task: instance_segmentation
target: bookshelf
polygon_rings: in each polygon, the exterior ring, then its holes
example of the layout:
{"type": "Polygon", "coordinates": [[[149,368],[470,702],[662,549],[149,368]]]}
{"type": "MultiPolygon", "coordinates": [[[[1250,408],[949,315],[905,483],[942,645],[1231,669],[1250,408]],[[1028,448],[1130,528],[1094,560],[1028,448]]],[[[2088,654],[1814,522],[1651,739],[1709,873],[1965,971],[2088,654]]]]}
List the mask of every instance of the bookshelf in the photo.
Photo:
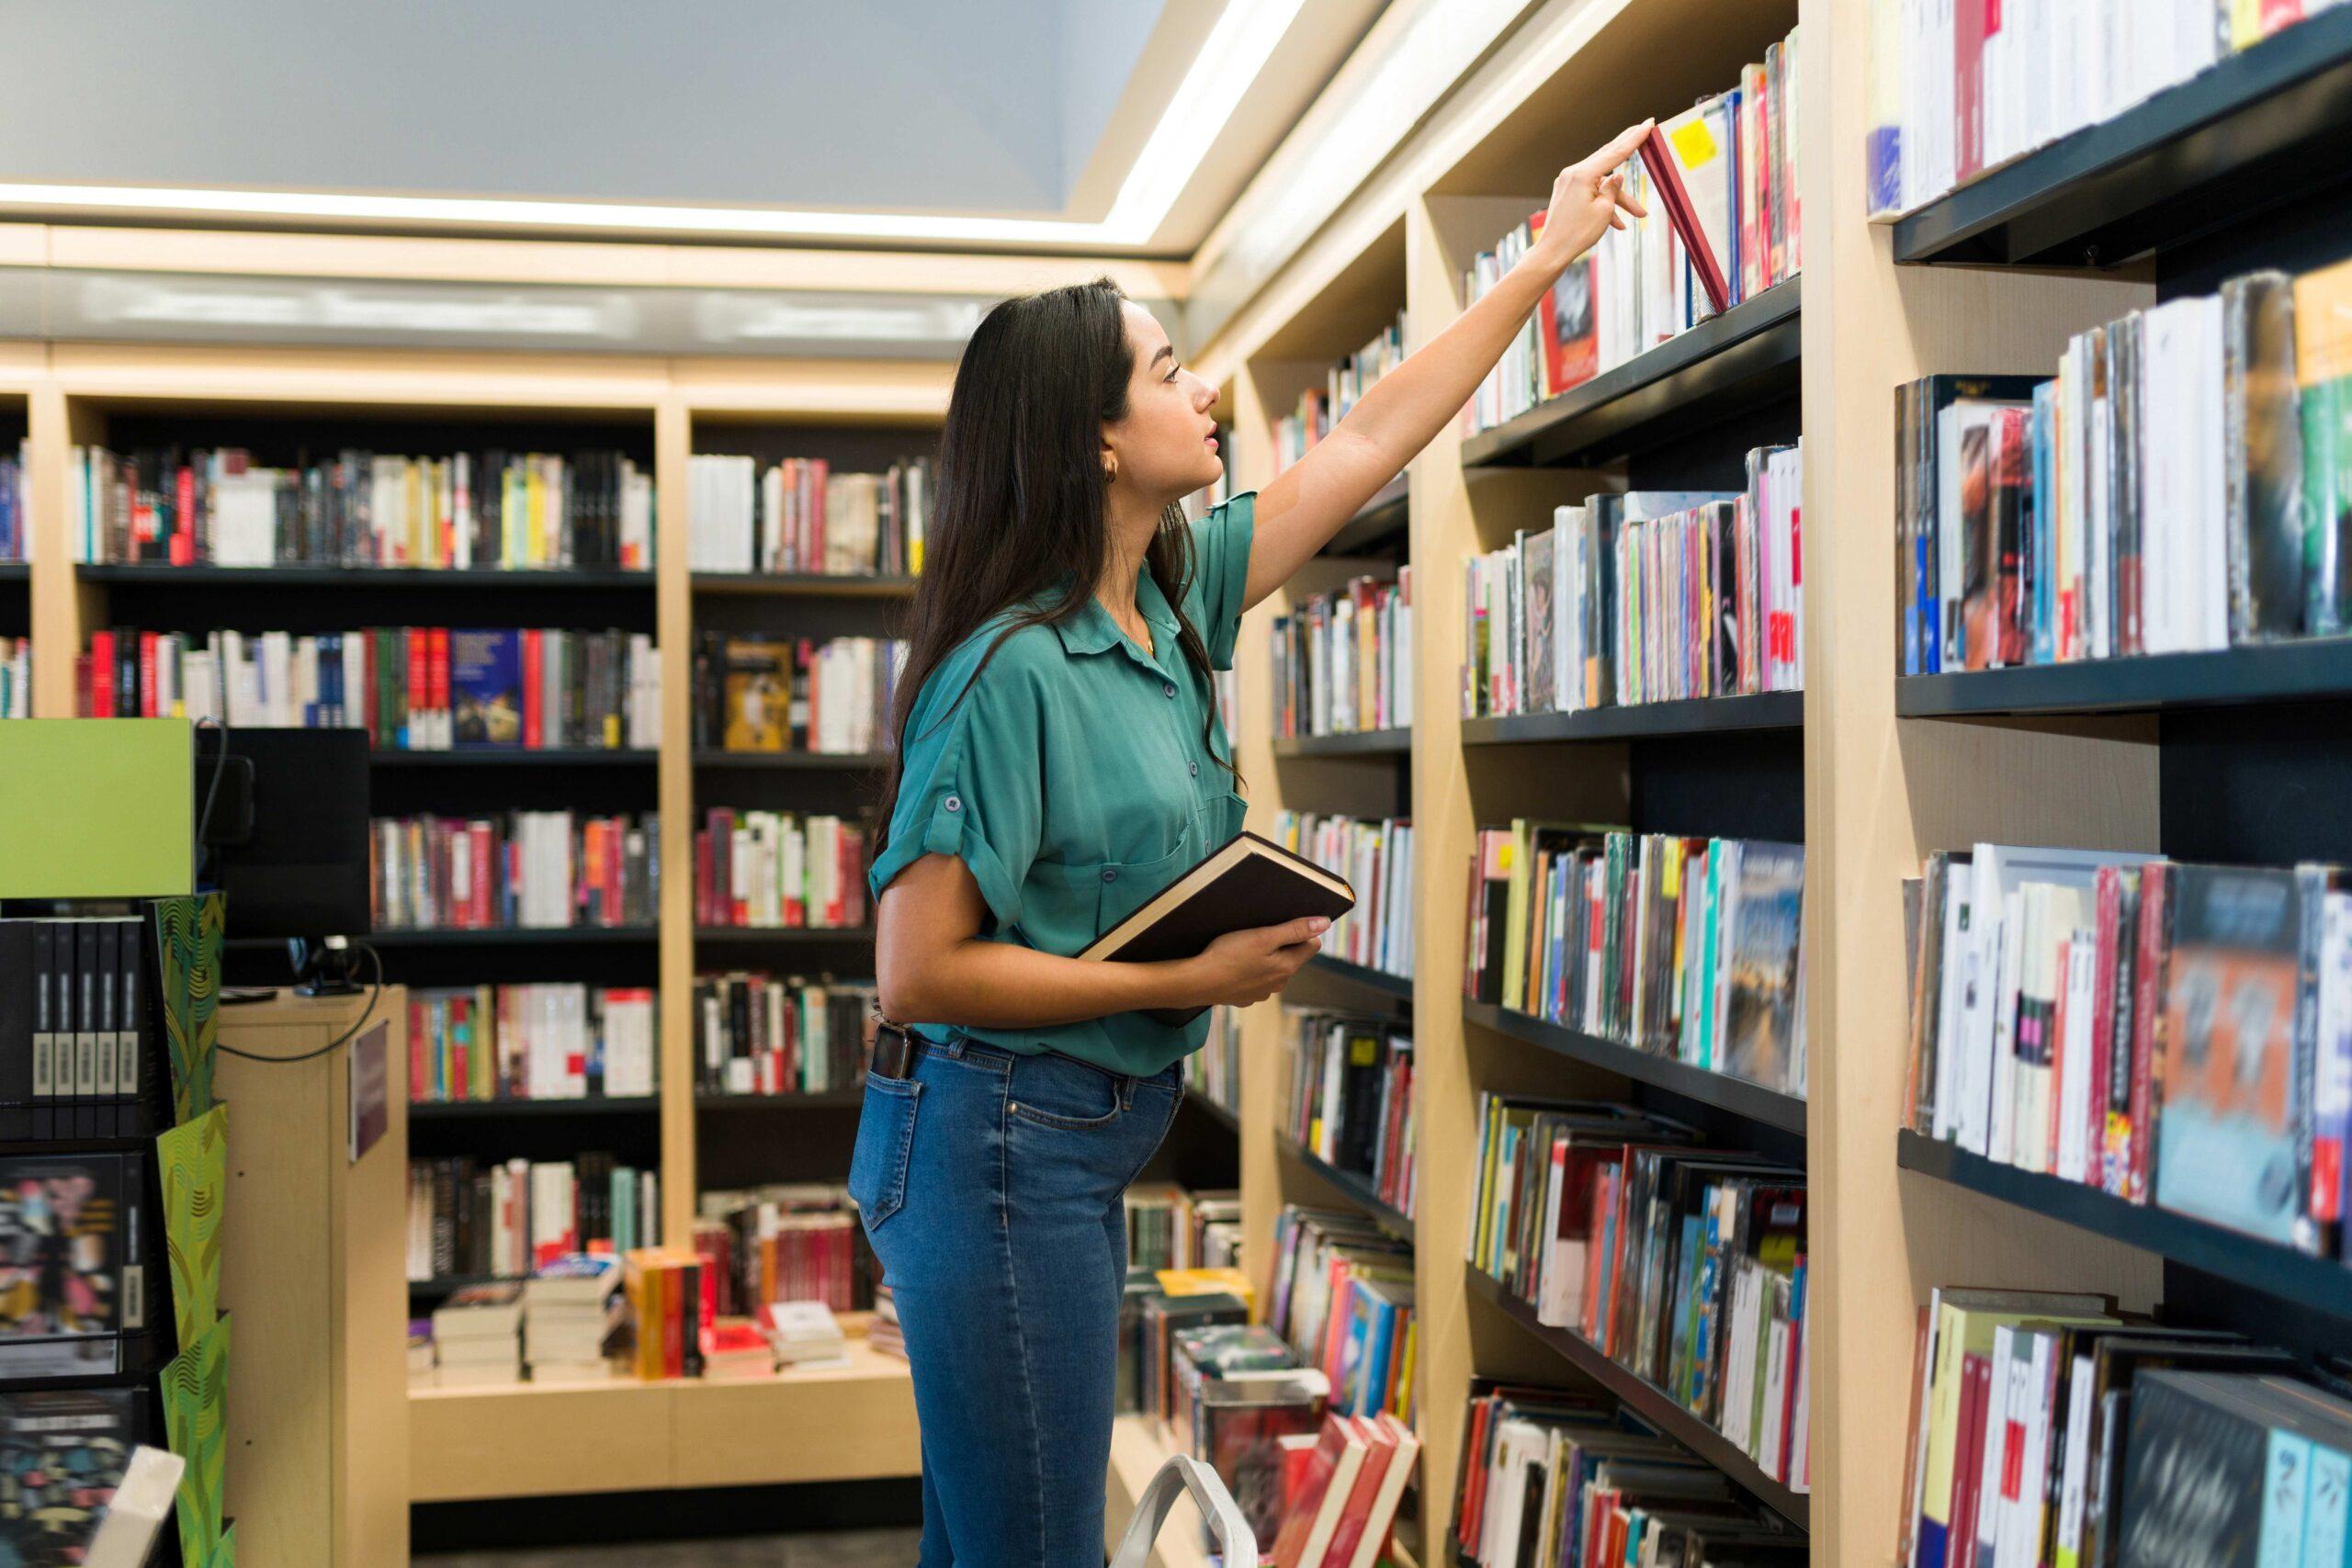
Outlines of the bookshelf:
{"type": "Polygon", "coordinates": [[[1336,1167],[1306,1149],[1297,1139],[1277,1134],[1277,1145],[1284,1157],[1344,1196],[1347,1203],[1359,1210],[1387,1234],[1410,1242],[1415,1237],[1414,1219],[1381,1199],[1371,1178],[1336,1167]]]}

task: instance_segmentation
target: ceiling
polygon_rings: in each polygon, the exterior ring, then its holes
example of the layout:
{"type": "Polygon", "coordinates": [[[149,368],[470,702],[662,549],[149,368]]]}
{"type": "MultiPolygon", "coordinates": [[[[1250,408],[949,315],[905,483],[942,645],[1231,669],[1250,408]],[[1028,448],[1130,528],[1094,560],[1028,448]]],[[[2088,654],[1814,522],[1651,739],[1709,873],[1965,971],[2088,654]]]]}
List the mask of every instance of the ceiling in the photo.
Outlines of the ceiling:
{"type": "MultiPolygon", "coordinates": [[[[1103,217],[1227,6],[1222,0],[910,0],[820,6],[810,0],[686,0],[661,6],[608,0],[501,0],[487,6],[411,0],[368,5],[265,0],[192,7],[180,0],[116,0],[107,6],[10,6],[9,77],[0,97],[6,178],[27,186],[136,186],[750,209],[807,209],[1094,221],[1103,217]]],[[[1127,248],[1187,254],[1369,27],[1384,0],[1306,0],[1151,232],[1127,248]]]]}

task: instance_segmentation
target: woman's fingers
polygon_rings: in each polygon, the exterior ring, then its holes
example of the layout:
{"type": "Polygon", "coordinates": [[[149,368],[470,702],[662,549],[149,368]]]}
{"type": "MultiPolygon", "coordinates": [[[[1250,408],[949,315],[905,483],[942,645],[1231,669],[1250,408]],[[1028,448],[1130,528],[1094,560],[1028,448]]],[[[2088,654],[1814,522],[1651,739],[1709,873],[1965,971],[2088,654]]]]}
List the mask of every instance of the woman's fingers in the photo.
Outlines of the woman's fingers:
{"type": "Polygon", "coordinates": [[[1593,159],[1606,168],[1614,168],[1638,149],[1655,124],[1655,119],[1646,119],[1639,124],[1628,127],[1596,154],[1593,159]]]}

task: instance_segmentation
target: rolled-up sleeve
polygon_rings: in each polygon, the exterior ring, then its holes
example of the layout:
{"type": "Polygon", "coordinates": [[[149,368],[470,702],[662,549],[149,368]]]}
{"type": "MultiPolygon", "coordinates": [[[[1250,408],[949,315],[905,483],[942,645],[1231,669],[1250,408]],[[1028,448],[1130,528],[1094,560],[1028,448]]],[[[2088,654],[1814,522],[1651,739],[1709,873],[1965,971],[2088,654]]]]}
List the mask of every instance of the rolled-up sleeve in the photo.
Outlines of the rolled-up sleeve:
{"type": "MultiPolygon", "coordinates": [[[[974,682],[942,720],[927,692],[910,718],[907,752],[886,845],[868,872],[869,888],[876,899],[902,869],[928,852],[944,853],[961,859],[970,870],[998,926],[1016,924],[1022,912],[1021,890],[1038,851],[1044,816],[1039,706],[1035,688],[1017,671],[990,667],[974,682]]],[[[947,674],[960,682],[961,673],[944,668],[933,679],[947,674]]]]}
{"type": "Polygon", "coordinates": [[[1193,525],[1195,560],[1192,597],[1194,616],[1215,670],[1231,670],[1242,613],[1254,525],[1254,492],[1244,492],[1217,506],[1193,525]]]}

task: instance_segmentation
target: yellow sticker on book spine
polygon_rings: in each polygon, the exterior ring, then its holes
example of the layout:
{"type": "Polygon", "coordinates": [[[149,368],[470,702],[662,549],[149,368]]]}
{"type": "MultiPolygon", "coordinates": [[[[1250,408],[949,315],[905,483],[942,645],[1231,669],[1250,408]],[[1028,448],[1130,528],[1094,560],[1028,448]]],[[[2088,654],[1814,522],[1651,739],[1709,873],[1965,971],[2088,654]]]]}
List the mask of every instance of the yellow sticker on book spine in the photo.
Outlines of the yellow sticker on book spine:
{"type": "Polygon", "coordinates": [[[1697,169],[1716,157],[1720,149],[1703,116],[1698,116],[1669,133],[1669,141],[1678,158],[1686,168],[1697,169]]]}

